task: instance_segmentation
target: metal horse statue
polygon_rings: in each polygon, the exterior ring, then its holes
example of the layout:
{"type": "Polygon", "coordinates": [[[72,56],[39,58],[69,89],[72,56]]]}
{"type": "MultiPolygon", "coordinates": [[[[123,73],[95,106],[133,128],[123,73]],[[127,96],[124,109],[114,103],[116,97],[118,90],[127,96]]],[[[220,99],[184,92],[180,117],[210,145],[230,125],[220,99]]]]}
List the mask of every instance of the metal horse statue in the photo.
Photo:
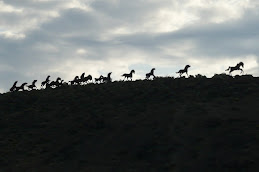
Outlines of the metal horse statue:
{"type": "Polygon", "coordinates": [[[232,67],[228,66],[230,67],[224,71],[229,71],[229,74],[232,74],[230,73],[236,70],[240,70],[242,75],[243,71],[240,67],[242,66],[244,69],[244,63],[242,62],[238,63],[236,66],[232,67]]]}

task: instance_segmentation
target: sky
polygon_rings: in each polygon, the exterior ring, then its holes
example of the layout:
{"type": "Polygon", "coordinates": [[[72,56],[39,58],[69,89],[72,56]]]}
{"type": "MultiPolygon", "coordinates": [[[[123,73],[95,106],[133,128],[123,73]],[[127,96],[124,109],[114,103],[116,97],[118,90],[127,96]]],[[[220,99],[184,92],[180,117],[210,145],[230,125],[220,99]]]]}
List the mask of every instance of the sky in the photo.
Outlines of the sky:
{"type": "MultiPolygon", "coordinates": [[[[83,73],[91,74],[94,78],[112,72],[112,80],[123,80],[122,74],[129,73],[133,68],[136,72],[132,79],[144,79],[146,74],[154,67],[156,76],[168,76],[177,77],[176,72],[187,64],[191,66],[187,72],[191,75],[201,74],[210,77],[216,74],[224,73],[229,66],[234,66],[241,61],[244,63],[244,73],[259,77],[259,0],[142,0],[23,0],[0,0],[0,92],[7,92],[14,82],[18,81],[18,85],[24,82],[31,83],[34,79],[38,79],[38,86],[49,74],[52,81],[59,77],[67,81],[73,80],[74,77],[83,73]]],[[[233,75],[240,74],[236,70],[233,75]]]]}

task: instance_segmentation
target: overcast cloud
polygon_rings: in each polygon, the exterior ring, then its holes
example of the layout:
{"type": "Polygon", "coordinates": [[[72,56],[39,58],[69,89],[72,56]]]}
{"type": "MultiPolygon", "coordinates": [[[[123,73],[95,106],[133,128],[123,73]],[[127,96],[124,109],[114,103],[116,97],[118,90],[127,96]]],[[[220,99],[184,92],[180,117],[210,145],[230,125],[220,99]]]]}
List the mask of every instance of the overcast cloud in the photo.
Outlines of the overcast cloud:
{"type": "Polygon", "coordinates": [[[188,64],[192,65],[188,73],[193,75],[200,74],[210,77],[217,73],[223,73],[228,66],[233,66],[242,60],[245,65],[244,72],[255,76],[259,76],[259,1],[255,0],[162,0],[137,0],[133,1],[123,0],[13,0],[0,0],[0,92],[7,92],[15,80],[19,83],[26,82],[31,83],[35,78],[39,82],[45,79],[50,74],[53,81],[59,76],[67,81],[84,72],[95,77],[112,72],[112,80],[122,80],[121,74],[127,73],[132,69],[137,70],[134,79],[144,79],[145,75],[152,67],[156,68],[155,74],[161,76],[178,76],[174,73],[188,64]]]}

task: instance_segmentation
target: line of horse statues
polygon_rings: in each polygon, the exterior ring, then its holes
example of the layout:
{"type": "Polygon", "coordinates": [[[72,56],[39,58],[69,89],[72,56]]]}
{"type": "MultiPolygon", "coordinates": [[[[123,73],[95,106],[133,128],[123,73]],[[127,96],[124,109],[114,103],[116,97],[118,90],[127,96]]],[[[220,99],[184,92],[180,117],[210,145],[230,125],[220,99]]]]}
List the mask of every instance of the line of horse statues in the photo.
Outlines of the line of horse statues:
{"type": "MultiPolygon", "coordinates": [[[[44,80],[46,81],[41,82],[41,89],[48,88],[57,88],[62,86],[75,85],[84,85],[90,82],[94,83],[95,82],[96,84],[112,82],[111,76],[112,72],[111,72],[106,75],[108,76],[102,76],[102,75],[98,78],[93,79],[91,75],[85,76],[85,73],[82,73],[80,77],[76,76],[73,80],[66,82],[59,77],[54,81],[50,81],[50,76],[46,76],[48,77],[44,80]]],[[[27,91],[35,90],[37,89],[36,84],[37,80],[34,80],[29,86],[28,83],[24,83],[19,86],[17,86],[18,81],[15,81],[13,85],[10,89],[10,92],[25,91],[27,86],[27,91]]],[[[243,72],[244,64],[242,61],[235,66],[232,67],[230,65],[229,68],[225,71],[229,71],[229,75],[230,73],[236,70],[240,70],[242,74],[243,72]]],[[[124,76],[123,81],[127,80],[131,80],[132,81],[133,74],[135,73],[135,69],[130,71],[132,72],[121,75],[123,78],[124,76]]],[[[184,69],[180,69],[177,73],[178,73],[180,78],[185,72],[188,77],[188,70],[191,66],[190,65],[186,65],[184,69]]],[[[154,74],[155,68],[152,68],[150,72],[146,74],[145,80],[146,79],[151,79],[156,77],[154,74]]]]}

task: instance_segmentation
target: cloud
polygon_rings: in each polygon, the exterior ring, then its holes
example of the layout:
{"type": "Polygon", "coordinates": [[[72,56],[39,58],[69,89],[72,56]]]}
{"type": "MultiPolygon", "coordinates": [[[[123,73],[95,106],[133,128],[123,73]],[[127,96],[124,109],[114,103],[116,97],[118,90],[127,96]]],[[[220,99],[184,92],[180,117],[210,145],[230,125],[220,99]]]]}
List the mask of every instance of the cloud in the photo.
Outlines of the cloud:
{"type": "Polygon", "coordinates": [[[257,46],[259,42],[258,17],[259,2],[253,1],[221,0],[217,1],[209,0],[176,0],[172,1],[166,0],[158,1],[152,0],[146,1],[138,0],[134,1],[118,0],[63,0],[43,0],[39,1],[29,0],[1,0],[0,5],[1,10],[0,15],[0,58],[1,62],[0,85],[1,90],[8,90],[15,80],[30,82],[34,79],[43,80],[50,74],[53,80],[59,76],[66,80],[70,80],[84,72],[92,74],[95,78],[113,71],[112,76],[114,80],[121,80],[121,74],[126,73],[134,68],[136,72],[135,79],[143,79],[145,75],[152,67],[156,68],[156,74],[162,76],[176,76],[174,73],[188,64],[192,66],[189,73],[194,75],[198,73],[210,76],[216,73],[223,73],[225,68],[241,61],[245,62],[245,72],[251,73],[258,76],[259,72],[258,68],[259,54],[257,46]]]}

